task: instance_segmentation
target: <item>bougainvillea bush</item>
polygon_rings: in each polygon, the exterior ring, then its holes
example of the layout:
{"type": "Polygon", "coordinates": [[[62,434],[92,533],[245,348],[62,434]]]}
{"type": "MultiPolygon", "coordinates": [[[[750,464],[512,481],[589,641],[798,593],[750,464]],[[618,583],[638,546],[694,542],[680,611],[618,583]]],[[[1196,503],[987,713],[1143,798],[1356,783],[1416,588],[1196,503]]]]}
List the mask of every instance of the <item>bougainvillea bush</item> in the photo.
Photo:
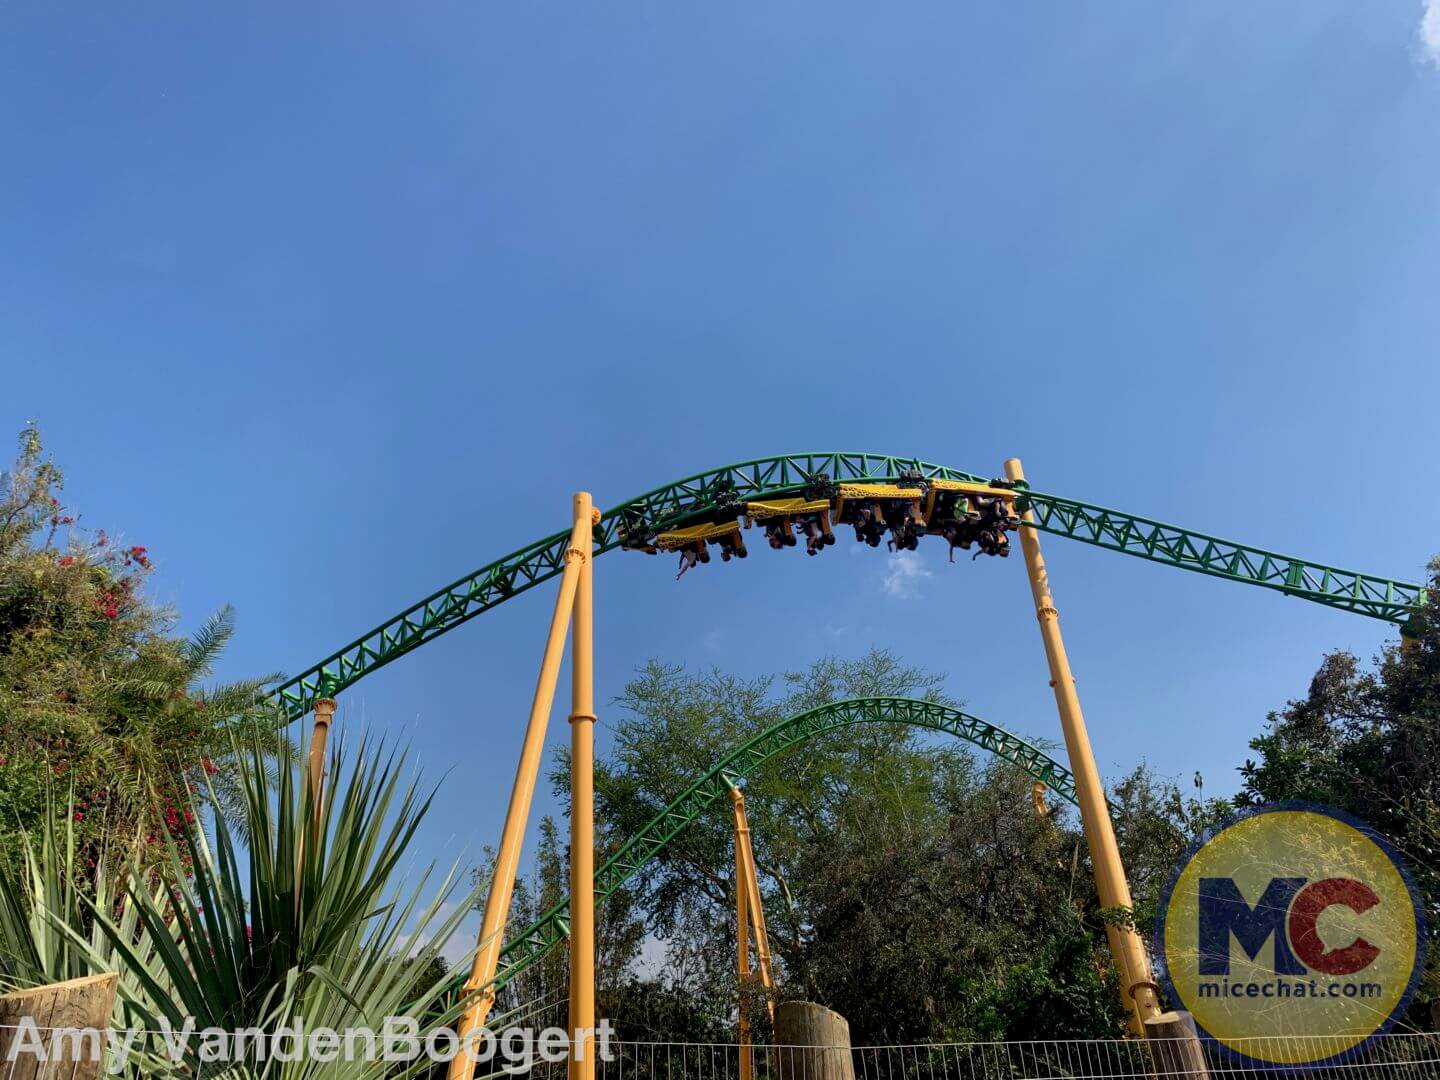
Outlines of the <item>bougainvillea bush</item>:
{"type": "Polygon", "coordinates": [[[19,849],[17,833],[37,825],[59,805],[73,821],[84,863],[104,849],[162,855],[165,837],[179,834],[193,801],[188,797],[208,775],[224,791],[227,756],[232,745],[227,727],[252,726],[274,731],[257,700],[266,680],[203,687],[234,626],[228,607],[210,618],[191,637],[176,634],[177,615],[147,598],[146,581],[156,568],[147,546],[115,540],[102,529],[91,529],[63,499],[63,474],[44,453],[38,429],[30,425],[21,432],[18,459],[0,479],[0,823],[0,858],[13,863],[19,849]]]}

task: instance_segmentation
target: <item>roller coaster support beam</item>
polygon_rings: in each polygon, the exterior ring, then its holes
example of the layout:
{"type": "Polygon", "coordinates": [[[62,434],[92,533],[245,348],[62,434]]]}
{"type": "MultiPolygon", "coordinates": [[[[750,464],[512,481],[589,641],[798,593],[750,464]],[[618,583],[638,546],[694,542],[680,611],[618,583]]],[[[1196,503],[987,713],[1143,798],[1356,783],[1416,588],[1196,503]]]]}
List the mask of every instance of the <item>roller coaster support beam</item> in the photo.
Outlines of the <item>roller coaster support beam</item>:
{"type": "Polygon", "coordinates": [[[595,713],[593,678],[593,547],[589,528],[599,522],[589,492],[576,494],[574,504],[576,528],[586,523],[586,556],[581,565],[573,609],[572,634],[571,790],[570,890],[571,904],[569,1029],[573,1042],[568,1071],[569,1080],[594,1080],[595,979],[594,954],[595,943],[593,770],[595,713]]]}
{"type": "MultiPolygon", "coordinates": [[[[1092,860],[1100,905],[1112,912],[1131,912],[1132,901],[1111,821],[1109,811],[1059,627],[1058,619],[1031,509],[1023,512],[1020,538],[1066,746],[1084,830],[1092,860]]],[[[1106,924],[1110,949],[1120,973],[1131,1029],[1136,1034],[1143,1034],[1145,1021],[1161,1013],[1145,947],[1132,922],[1106,924]]],[[[1024,481],[1024,472],[1018,457],[1005,462],[1006,477],[1013,481],[1024,481]]]]}
{"type": "Polygon", "coordinates": [[[496,994],[494,981],[529,813],[538,775],[566,637],[583,568],[591,558],[594,543],[590,514],[575,521],[564,554],[564,565],[505,821],[470,976],[464,987],[466,997],[472,999],[458,1025],[462,1048],[451,1061],[447,1080],[472,1080],[476,1060],[468,1051],[470,1036],[484,1026],[496,994]]]}
{"type": "Polygon", "coordinates": [[[737,788],[731,787],[731,796],[734,803],[736,820],[735,853],[735,882],[737,922],[737,1030],[739,1049],[739,1080],[752,1080],[753,1069],[750,1020],[746,1003],[746,986],[751,974],[749,938],[749,900],[745,882],[744,853],[740,838],[741,816],[743,812],[743,798],[737,788]]]}
{"type": "Polygon", "coordinates": [[[308,760],[309,778],[314,801],[314,814],[318,822],[321,813],[321,800],[328,733],[331,726],[336,708],[336,702],[333,698],[323,697],[316,700],[314,704],[314,716],[308,760]]]}
{"type": "MultiPolygon", "coordinates": [[[[329,731],[336,708],[335,699],[328,697],[319,697],[313,703],[314,713],[308,758],[307,783],[312,803],[312,816],[314,843],[321,844],[320,827],[323,811],[322,799],[325,757],[329,731]]],[[[306,837],[302,834],[296,857],[294,889],[294,910],[297,923],[300,917],[300,906],[303,881],[301,872],[304,862],[304,852],[306,837]]]]}
{"type": "Polygon", "coordinates": [[[766,925],[743,793],[731,782],[730,794],[734,816],[735,841],[737,926],[737,972],[740,997],[738,1008],[738,1028],[740,1080],[751,1080],[753,1066],[750,1022],[745,995],[746,986],[757,978],[765,993],[767,1007],[773,1024],[775,1006],[773,972],[766,925]],[[749,937],[753,928],[758,971],[752,968],[749,937]]]}

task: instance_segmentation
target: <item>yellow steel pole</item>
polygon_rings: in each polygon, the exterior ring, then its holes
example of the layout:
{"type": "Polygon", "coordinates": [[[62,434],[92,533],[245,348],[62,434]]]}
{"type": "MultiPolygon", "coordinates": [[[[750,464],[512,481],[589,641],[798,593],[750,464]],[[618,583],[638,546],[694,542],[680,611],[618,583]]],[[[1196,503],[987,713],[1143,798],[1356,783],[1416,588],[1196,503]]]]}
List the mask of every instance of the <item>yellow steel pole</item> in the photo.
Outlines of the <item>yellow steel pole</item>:
{"type": "Polygon", "coordinates": [[[747,896],[747,906],[754,935],[759,979],[766,996],[767,1008],[772,1021],[774,1017],[774,988],[772,960],[769,948],[768,931],[758,881],[758,872],[753,852],[752,835],[748,822],[743,795],[737,788],[731,788],[737,822],[737,843],[743,850],[743,881],[747,896]]]}
{"type": "MultiPolygon", "coordinates": [[[[1060,631],[1058,615],[1051,592],[1032,511],[1025,510],[1019,532],[1054,691],[1101,906],[1108,909],[1132,909],[1131,898],[1102,785],[1060,631]]],[[[1144,1034],[1144,1021],[1160,1013],[1157,991],[1142,940],[1132,924],[1107,923],[1107,935],[1112,955],[1120,971],[1125,1004],[1133,1033],[1144,1034]]],[[[1016,482],[1025,479],[1018,457],[1005,461],[1005,477],[1016,482]]]]}
{"type": "Polygon", "coordinates": [[[310,784],[314,797],[314,812],[317,819],[320,815],[320,803],[323,784],[325,759],[328,735],[336,708],[336,703],[333,698],[323,697],[314,701],[314,718],[308,760],[310,784]]]}
{"type": "Polygon", "coordinates": [[[751,975],[749,941],[749,915],[748,908],[749,892],[745,880],[745,853],[742,843],[743,797],[737,787],[730,788],[735,820],[735,874],[737,933],[737,985],[738,989],[737,1028],[739,1047],[739,1080],[752,1080],[752,1067],[751,1029],[746,1000],[746,987],[751,975]]]}
{"type": "MultiPolygon", "coordinates": [[[[322,801],[325,758],[328,735],[336,708],[336,703],[333,698],[323,697],[315,700],[311,740],[308,758],[308,782],[313,802],[312,815],[317,846],[319,843],[319,828],[322,815],[322,801]]],[[[294,903],[295,917],[298,923],[301,916],[301,901],[306,837],[301,835],[297,849],[294,888],[294,903]]]]}
{"type": "MultiPolygon", "coordinates": [[[[537,779],[566,636],[582,566],[589,559],[592,546],[591,523],[588,519],[575,523],[565,557],[564,566],[501,839],[471,971],[465,987],[466,995],[480,991],[459,1021],[458,1031],[463,1041],[483,1026],[496,997],[491,983],[495,975],[531,802],[537,779]]],[[[448,1080],[471,1080],[476,1062],[463,1045],[448,1067],[448,1080]]]]}
{"type": "Polygon", "coordinates": [[[575,528],[586,525],[586,557],[582,564],[573,608],[571,746],[571,816],[570,883],[571,907],[569,1028],[573,1046],[568,1069],[569,1080],[593,1080],[595,1069],[593,1048],[595,1020],[595,964],[593,740],[596,719],[593,695],[593,559],[589,557],[593,546],[589,529],[597,519],[589,492],[578,493],[574,498],[575,528]]]}

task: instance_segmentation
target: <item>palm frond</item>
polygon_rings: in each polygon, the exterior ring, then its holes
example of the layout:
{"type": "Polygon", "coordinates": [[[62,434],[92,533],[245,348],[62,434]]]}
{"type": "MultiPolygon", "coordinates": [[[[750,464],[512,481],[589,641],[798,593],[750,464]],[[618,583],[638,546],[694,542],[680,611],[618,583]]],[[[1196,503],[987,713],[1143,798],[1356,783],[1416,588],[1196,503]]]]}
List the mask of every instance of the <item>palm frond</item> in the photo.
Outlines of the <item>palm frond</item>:
{"type": "Polygon", "coordinates": [[[235,626],[234,609],[228,604],[207,618],[189,639],[182,643],[180,653],[187,675],[186,684],[211,675],[213,663],[233,635],[235,626]]]}

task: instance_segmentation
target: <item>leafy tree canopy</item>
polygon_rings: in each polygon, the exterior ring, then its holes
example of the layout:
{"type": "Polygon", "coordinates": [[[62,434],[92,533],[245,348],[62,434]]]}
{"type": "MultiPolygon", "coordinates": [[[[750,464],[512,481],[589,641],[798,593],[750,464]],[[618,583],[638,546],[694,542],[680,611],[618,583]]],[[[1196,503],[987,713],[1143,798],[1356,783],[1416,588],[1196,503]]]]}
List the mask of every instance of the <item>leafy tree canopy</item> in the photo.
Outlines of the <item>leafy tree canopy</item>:
{"type": "MultiPolygon", "coordinates": [[[[1096,1036],[1119,1031],[1118,999],[1108,981],[1102,929],[1075,834],[1060,815],[1038,816],[1031,803],[1029,776],[1005,762],[976,760],[962,745],[898,725],[875,724],[831,732],[759,768],[745,781],[746,800],[781,994],[825,1002],[848,1018],[856,1042],[962,1038],[1096,1036]]],[[[615,735],[615,752],[597,767],[597,800],[608,835],[617,841],[634,833],[726,751],[775,722],[834,700],[893,694],[945,701],[942,676],[904,664],[888,652],[873,651],[856,659],[825,658],[803,671],[751,680],[719,671],[695,672],[653,661],[640,671],[605,718],[615,735]]],[[[696,1037],[729,1023],[739,991],[734,970],[733,828],[728,805],[682,833],[646,868],[634,889],[634,903],[648,933],[665,945],[664,988],[696,1003],[687,1020],[695,1029],[666,1037],[696,1037]]],[[[553,778],[562,792],[568,775],[563,761],[553,778]]]]}
{"type": "MultiPolygon", "coordinates": [[[[1348,652],[1335,652],[1324,658],[1305,695],[1269,715],[1266,730],[1249,743],[1256,756],[1240,767],[1244,785],[1236,801],[1241,806],[1295,799],[1337,807],[1362,819],[1391,841],[1407,862],[1415,878],[1430,927],[1440,925],[1440,737],[1440,560],[1431,562],[1427,605],[1410,624],[1411,640],[1386,646],[1368,667],[1348,652]]],[[[1431,949],[1421,996],[1424,1002],[1440,996],[1440,950],[1431,949]]]]}
{"type": "Polygon", "coordinates": [[[117,542],[102,529],[90,531],[61,499],[63,475],[45,454],[37,428],[21,431],[18,459],[0,479],[0,822],[0,860],[16,858],[17,830],[37,825],[54,805],[67,805],[64,788],[73,790],[72,818],[88,860],[109,844],[161,852],[163,838],[180,834],[194,789],[207,774],[227,791],[225,763],[232,747],[226,728],[254,715],[256,696],[266,680],[206,687],[215,661],[234,630],[229,607],[209,618],[191,638],[175,635],[176,614],[149,601],[143,586],[155,567],[147,547],[117,542]],[[58,784],[62,797],[52,800],[50,790],[58,784]]]}

